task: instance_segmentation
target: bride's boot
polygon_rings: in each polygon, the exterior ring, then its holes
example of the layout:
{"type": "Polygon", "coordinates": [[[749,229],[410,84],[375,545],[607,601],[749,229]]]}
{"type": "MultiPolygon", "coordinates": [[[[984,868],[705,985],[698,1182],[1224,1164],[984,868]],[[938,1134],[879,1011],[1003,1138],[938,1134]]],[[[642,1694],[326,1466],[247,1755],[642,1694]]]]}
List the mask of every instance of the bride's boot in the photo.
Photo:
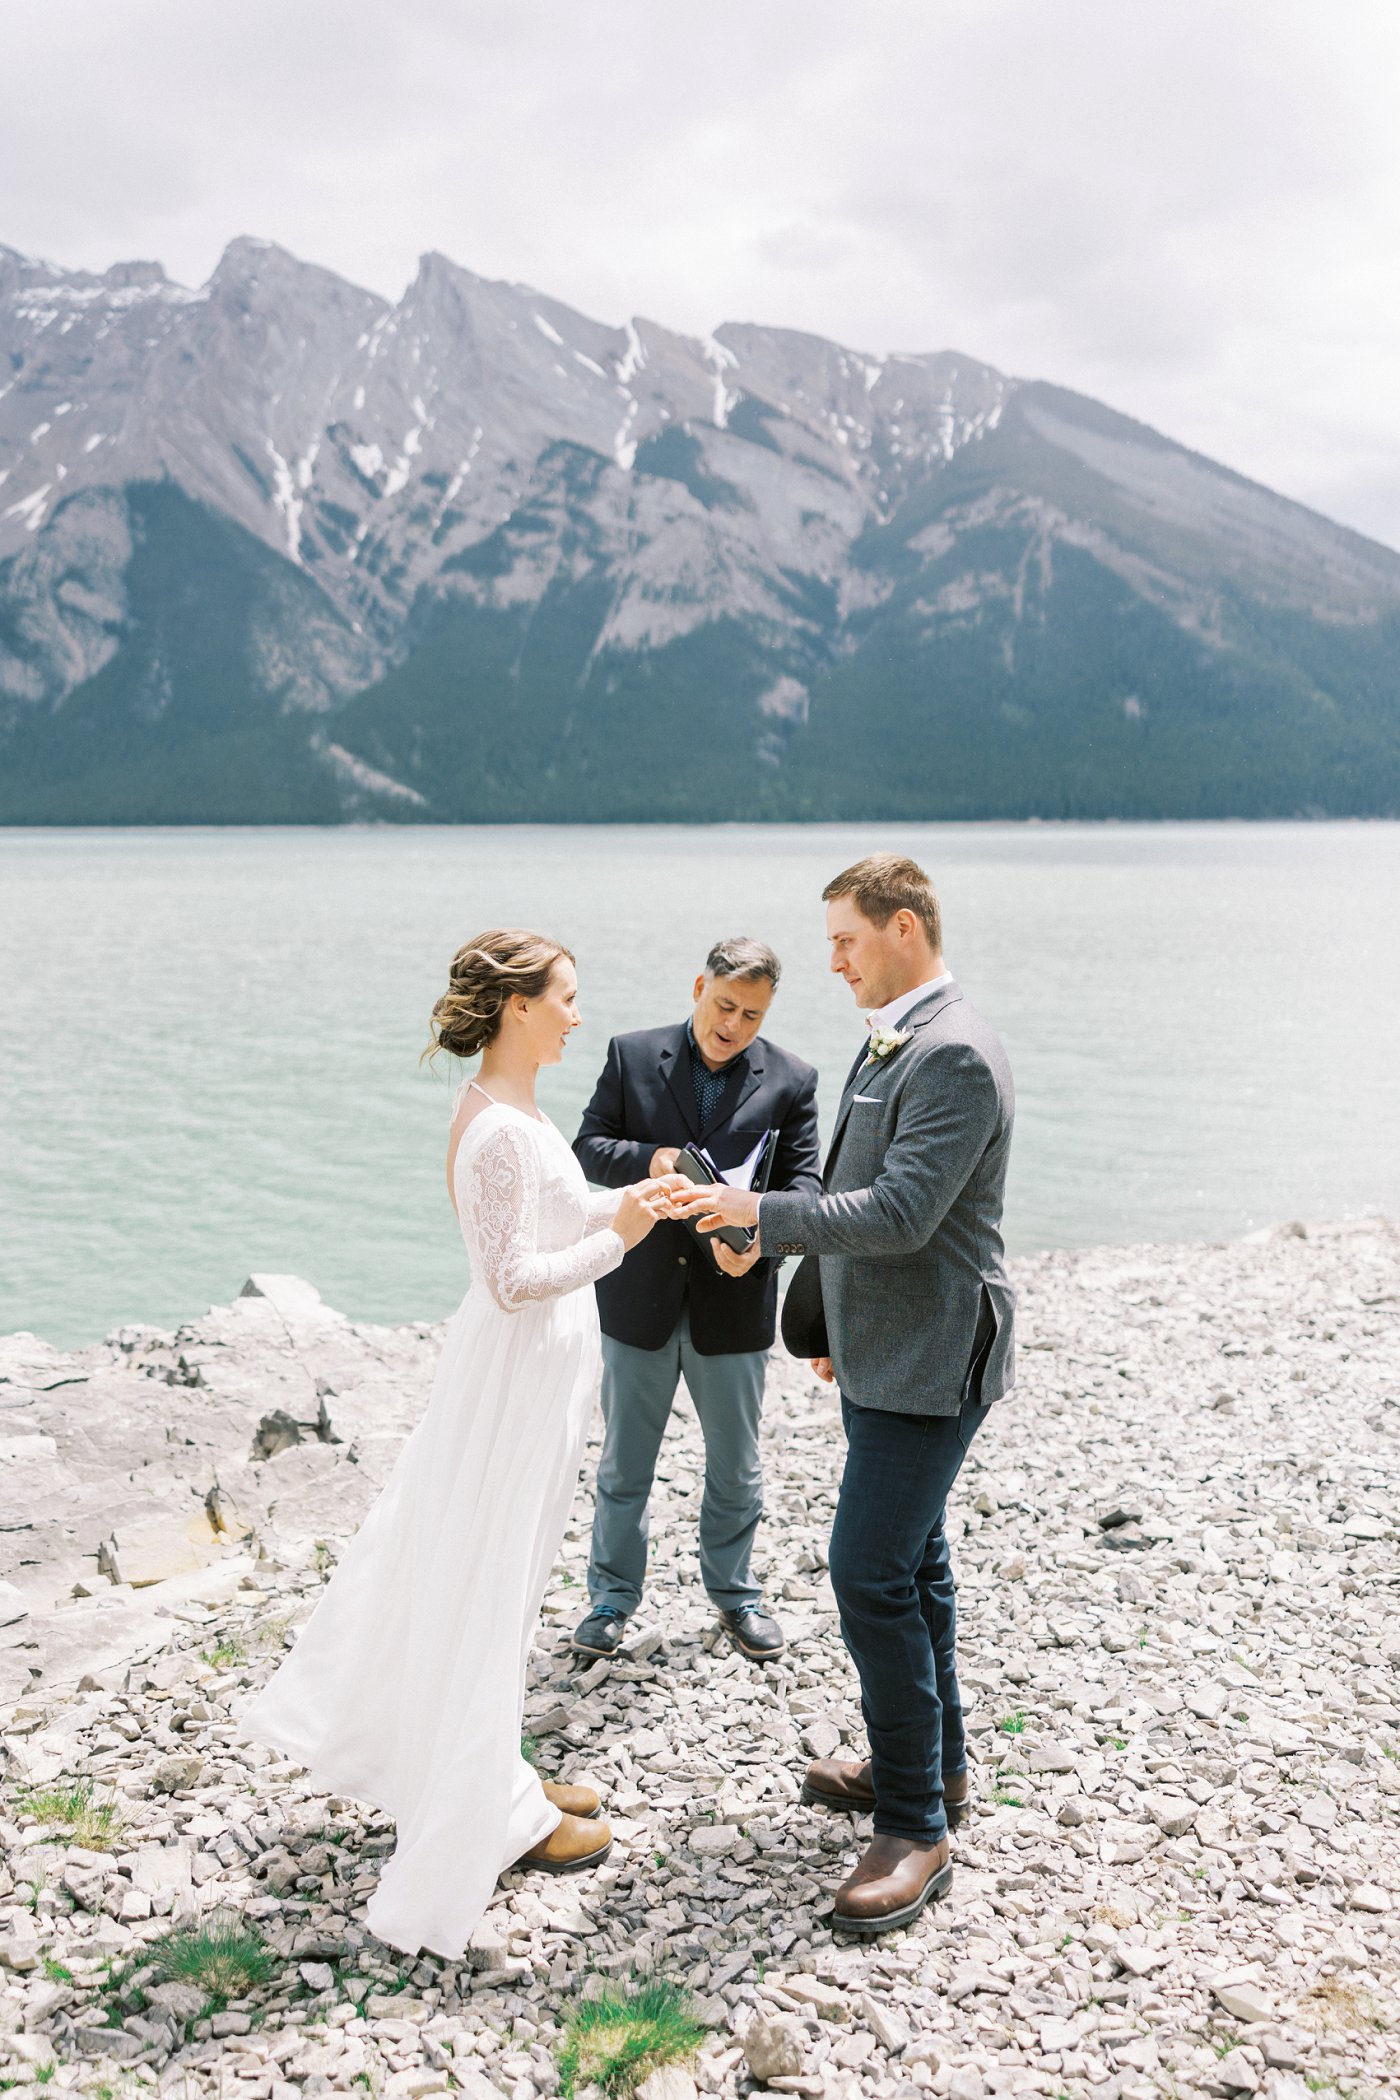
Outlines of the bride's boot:
{"type": "Polygon", "coordinates": [[[612,1834],[607,1823],[564,1813],[557,1827],[540,1843],[522,1855],[515,1865],[521,1868],[534,1868],[553,1873],[571,1872],[602,1865],[612,1849],[612,1834]]]}
{"type": "Polygon", "coordinates": [[[602,1806],[601,1797],[593,1788],[583,1785],[543,1781],[542,1789],[547,1799],[567,1815],[579,1818],[597,1818],[602,1806]]]}

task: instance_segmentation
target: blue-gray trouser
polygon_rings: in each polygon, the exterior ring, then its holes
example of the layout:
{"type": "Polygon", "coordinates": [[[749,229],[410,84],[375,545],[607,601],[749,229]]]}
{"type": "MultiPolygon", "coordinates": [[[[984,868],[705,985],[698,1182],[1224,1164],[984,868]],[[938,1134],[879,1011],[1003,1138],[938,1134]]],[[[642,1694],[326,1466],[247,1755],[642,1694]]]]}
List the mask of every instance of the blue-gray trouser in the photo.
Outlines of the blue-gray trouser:
{"type": "Polygon", "coordinates": [[[699,1524],[699,1561],[705,1589],[717,1608],[732,1609],[759,1603],[762,1591],[750,1578],[750,1553],[762,1509],[762,1483],[758,1445],[767,1351],[700,1355],[691,1343],[687,1308],[664,1347],[647,1351],[604,1336],[601,1402],[606,1430],[598,1470],[588,1581],[591,1602],[632,1614],[640,1602],[646,1568],[649,1502],[658,1455],[680,1379],[683,1375],[700,1423],[705,1445],[705,1479],[699,1524]]]}

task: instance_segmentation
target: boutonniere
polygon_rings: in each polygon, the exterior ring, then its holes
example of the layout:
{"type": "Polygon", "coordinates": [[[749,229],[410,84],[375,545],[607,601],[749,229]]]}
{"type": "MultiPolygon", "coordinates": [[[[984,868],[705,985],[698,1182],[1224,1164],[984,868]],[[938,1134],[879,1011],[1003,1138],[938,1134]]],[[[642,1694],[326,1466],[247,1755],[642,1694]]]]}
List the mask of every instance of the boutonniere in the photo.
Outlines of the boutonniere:
{"type": "Polygon", "coordinates": [[[872,1061],[883,1061],[890,1057],[909,1040],[909,1032],[894,1029],[873,1029],[870,1035],[869,1056],[872,1061]]]}

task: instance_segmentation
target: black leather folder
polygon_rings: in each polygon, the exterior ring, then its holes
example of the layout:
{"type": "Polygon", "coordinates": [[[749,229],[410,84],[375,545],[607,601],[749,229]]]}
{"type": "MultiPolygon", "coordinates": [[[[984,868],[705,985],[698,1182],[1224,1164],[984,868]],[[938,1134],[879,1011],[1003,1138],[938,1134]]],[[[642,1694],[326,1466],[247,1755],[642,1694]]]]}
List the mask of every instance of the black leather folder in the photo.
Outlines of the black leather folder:
{"type": "MultiPolygon", "coordinates": [[[[725,1177],[703,1146],[687,1145],[677,1155],[676,1170],[699,1185],[712,1185],[724,1182],[725,1177]]],[[[747,1253],[755,1235],[748,1228],[724,1225],[716,1233],[702,1233],[693,1221],[686,1220],[689,1230],[700,1243],[708,1246],[715,1238],[722,1239],[735,1253],[747,1253]]],[[[765,1135],[750,1185],[751,1192],[760,1194],[768,1188],[777,1150],[777,1131],[770,1129],[765,1135]]]]}

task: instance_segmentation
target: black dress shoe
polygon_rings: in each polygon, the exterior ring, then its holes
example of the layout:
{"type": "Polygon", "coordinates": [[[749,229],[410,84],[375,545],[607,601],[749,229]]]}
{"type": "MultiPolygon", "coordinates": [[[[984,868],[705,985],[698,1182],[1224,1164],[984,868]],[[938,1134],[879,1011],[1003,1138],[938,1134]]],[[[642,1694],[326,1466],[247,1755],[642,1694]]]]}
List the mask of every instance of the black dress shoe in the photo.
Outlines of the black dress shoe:
{"type": "Polygon", "coordinates": [[[614,1607],[604,1605],[595,1608],[579,1625],[573,1634],[570,1645],[574,1652],[597,1658],[610,1658],[618,1652],[624,1638],[627,1615],[614,1607]]]}
{"type": "Polygon", "coordinates": [[[751,1659],[761,1661],[775,1660],[784,1652],[785,1640],[781,1629],[775,1619],[753,1606],[746,1606],[731,1610],[721,1610],[718,1617],[740,1651],[751,1659]]]}

